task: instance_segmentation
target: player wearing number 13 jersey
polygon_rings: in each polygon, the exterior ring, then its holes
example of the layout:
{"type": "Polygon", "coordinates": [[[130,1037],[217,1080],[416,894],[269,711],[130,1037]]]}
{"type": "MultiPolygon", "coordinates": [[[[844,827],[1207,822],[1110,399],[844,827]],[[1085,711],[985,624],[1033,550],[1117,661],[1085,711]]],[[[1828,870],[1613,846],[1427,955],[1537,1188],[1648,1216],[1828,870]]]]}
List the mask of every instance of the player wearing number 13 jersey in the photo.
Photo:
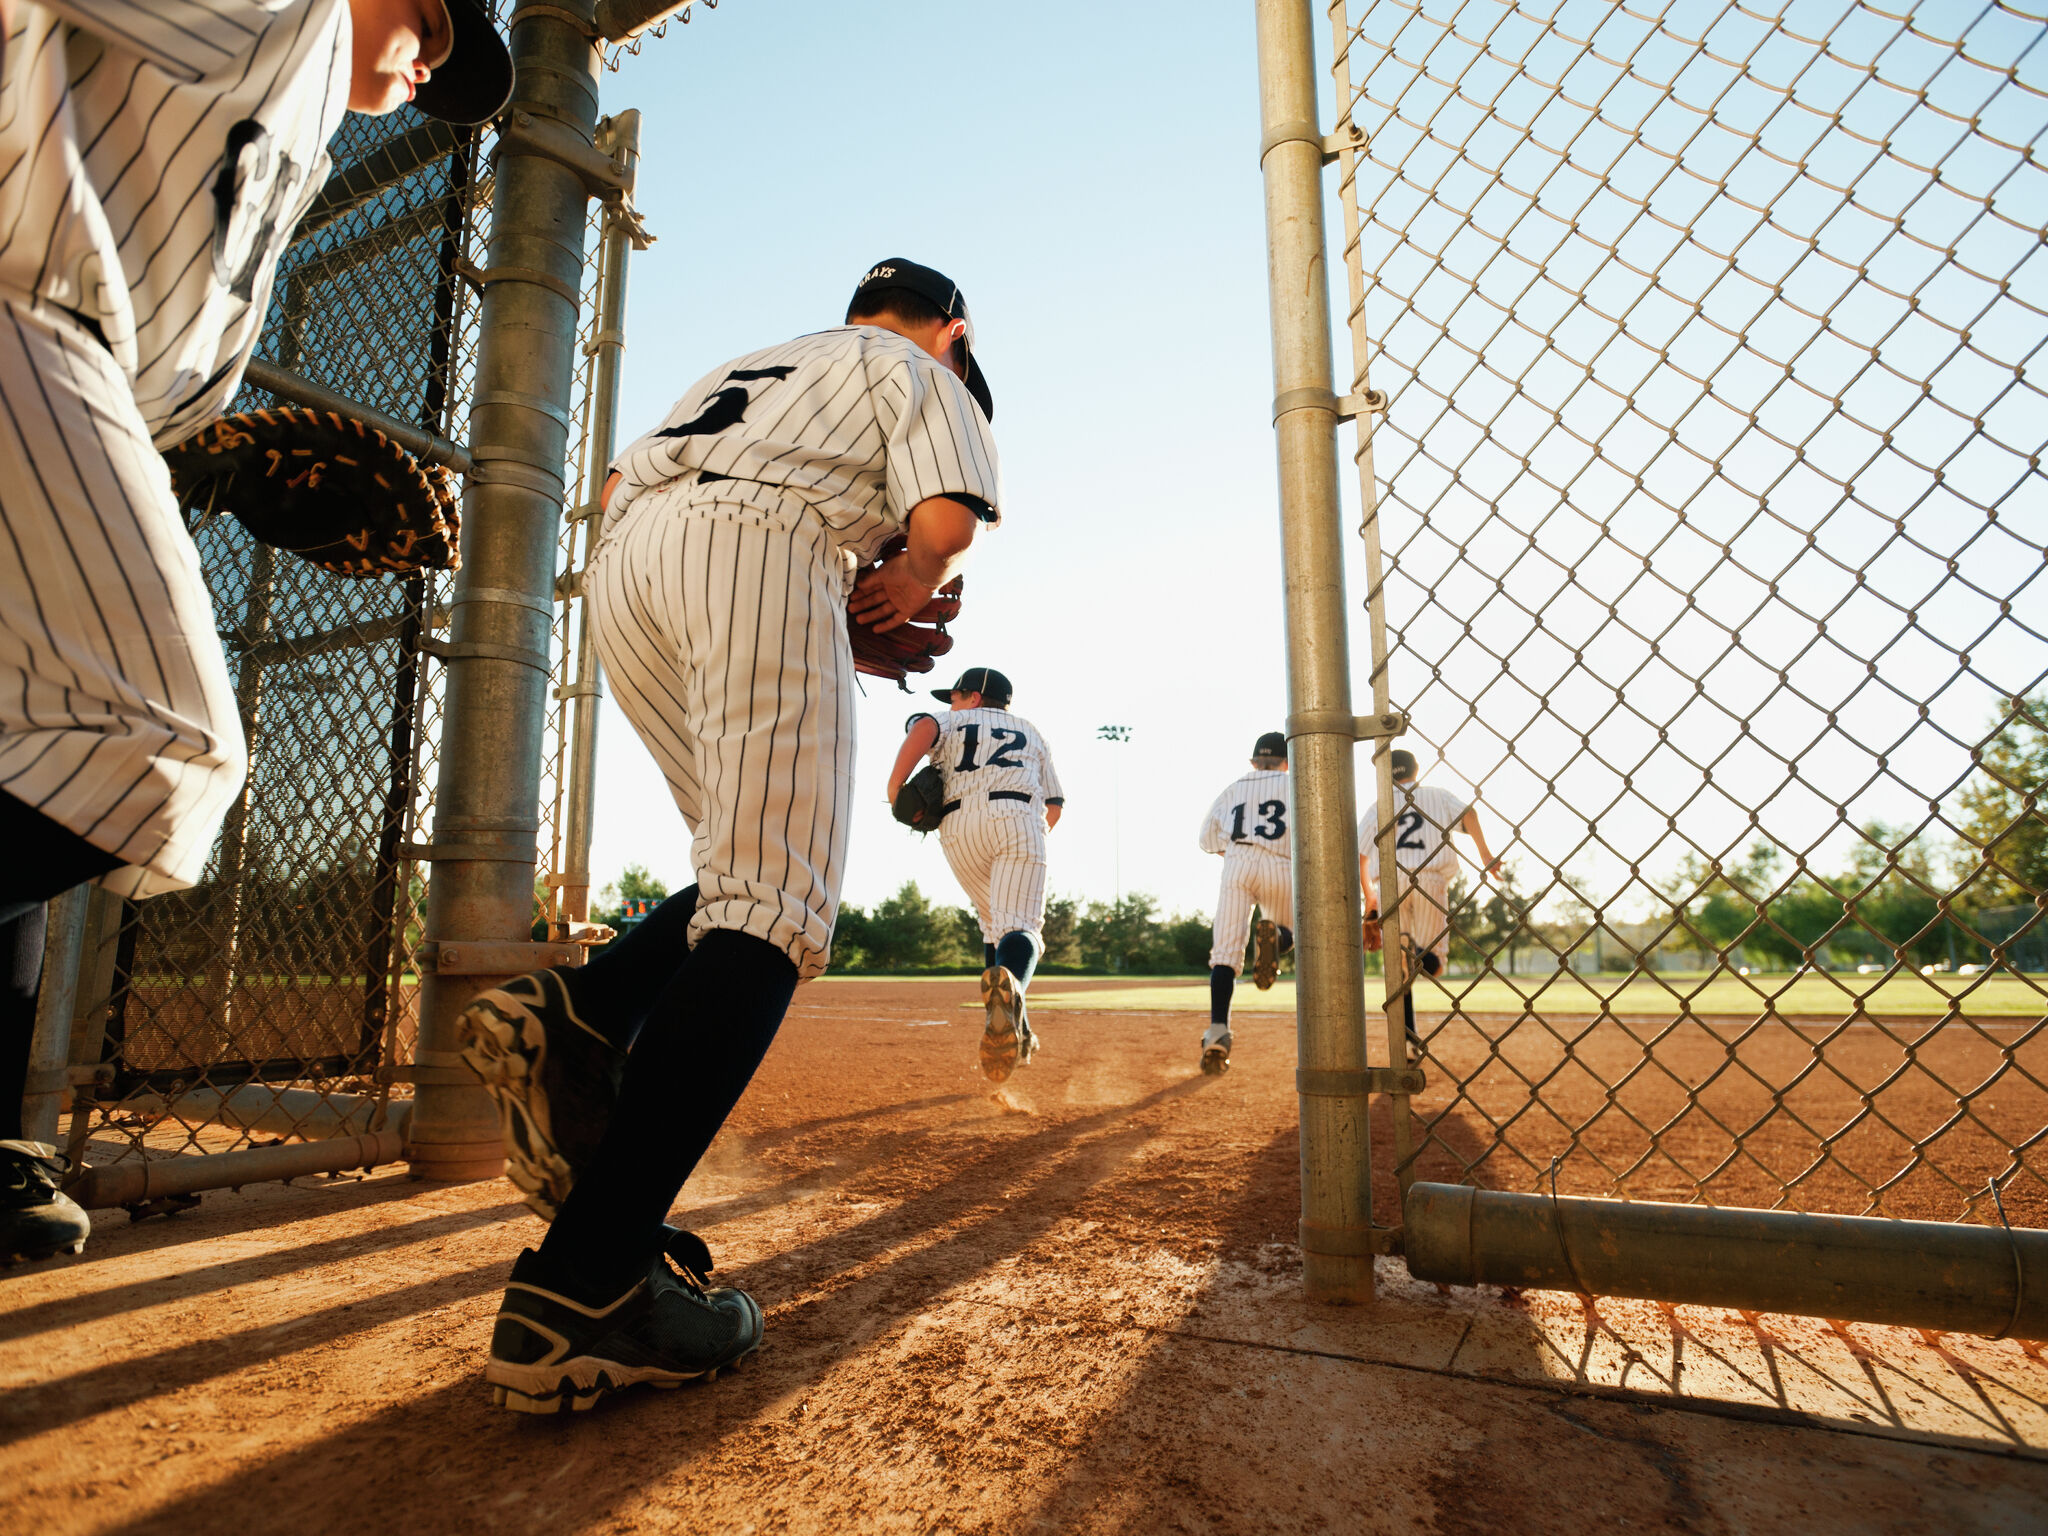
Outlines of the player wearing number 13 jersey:
{"type": "Polygon", "coordinates": [[[1202,1040],[1201,1070],[1212,1075],[1227,1071],[1232,1043],[1230,1011],[1235,982],[1243,957],[1255,907],[1259,910],[1254,979],[1261,991],[1272,987],[1280,956],[1291,949],[1292,886],[1286,737],[1274,731],[1257,738],[1250,771],[1219,794],[1203,823],[1199,840],[1202,851],[1224,857],[1224,869],[1212,929],[1211,974],[1211,1020],[1202,1040]]]}
{"type": "Polygon", "coordinates": [[[983,939],[985,1026],[980,1059],[986,1076],[998,1083],[1033,1055],[1039,1043],[1027,1020],[1024,998],[1041,954],[1046,881],[1046,833],[1058,822],[1066,799],[1049,751],[1035,725],[1009,710],[1013,685],[1002,672],[978,666],[965,671],[952,688],[932,692],[951,706],[944,715],[918,714],[909,719],[888,788],[891,801],[921,756],[939,771],[944,786],[940,838],[949,865],[975,907],[983,939]]]}

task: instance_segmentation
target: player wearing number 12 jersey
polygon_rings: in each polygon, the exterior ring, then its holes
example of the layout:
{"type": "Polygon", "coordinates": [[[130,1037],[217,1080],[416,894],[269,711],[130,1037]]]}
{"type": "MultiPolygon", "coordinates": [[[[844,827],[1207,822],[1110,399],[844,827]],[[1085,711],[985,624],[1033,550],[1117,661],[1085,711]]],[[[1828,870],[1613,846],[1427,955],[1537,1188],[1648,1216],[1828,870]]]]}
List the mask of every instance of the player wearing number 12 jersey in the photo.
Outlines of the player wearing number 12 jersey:
{"type": "Polygon", "coordinates": [[[1228,1069],[1232,1038],[1230,1022],[1231,1001],[1255,906],[1259,911],[1254,979],[1261,991],[1272,986],[1280,956],[1291,949],[1292,883],[1288,818],[1287,741],[1283,734],[1271,731],[1257,738],[1249,772],[1225,789],[1211,807],[1200,832],[1201,849],[1224,857],[1224,869],[1212,930],[1211,975],[1211,1020],[1202,1040],[1201,1070],[1218,1075],[1228,1069]]]}
{"type": "Polygon", "coordinates": [[[1058,822],[1066,800],[1048,748],[1035,725],[1008,709],[1013,690],[1009,678],[992,668],[978,667],[966,670],[952,688],[932,691],[951,706],[944,716],[912,715],[887,786],[891,802],[920,757],[927,757],[942,777],[944,799],[939,831],[947,861],[975,907],[983,939],[985,1028],[980,1053],[983,1072],[995,1084],[1006,1080],[1016,1065],[1028,1063],[1040,1044],[1028,1021],[1024,998],[1042,953],[1046,878],[1046,833],[1058,822]]]}

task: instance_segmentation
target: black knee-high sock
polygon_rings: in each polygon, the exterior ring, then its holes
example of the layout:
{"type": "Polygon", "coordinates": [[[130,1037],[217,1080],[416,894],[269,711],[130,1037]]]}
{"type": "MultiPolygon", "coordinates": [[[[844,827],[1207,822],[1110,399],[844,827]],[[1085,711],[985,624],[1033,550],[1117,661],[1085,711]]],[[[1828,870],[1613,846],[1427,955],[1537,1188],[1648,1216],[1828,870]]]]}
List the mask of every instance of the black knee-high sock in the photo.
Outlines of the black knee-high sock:
{"type": "Polygon", "coordinates": [[[997,945],[984,942],[983,946],[984,970],[995,967],[999,963],[997,945]]]}
{"type": "Polygon", "coordinates": [[[1211,1003],[1211,1023],[1228,1024],[1236,974],[1235,970],[1227,965],[1216,965],[1211,968],[1210,979],[1211,1003]]]}
{"type": "Polygon", "coordinates": [[[658,1253],[667,1211],[758,1068],[783,1019],[797,983],[797,968],[781,950],[757,937],[719,929],[700,938],[689,963],[658,999],[630,1053],[618,1102],[603,1141],[559,1213],[540,1250],[558,1285],[591,1305],[612,1300],[644,1275],[658,1253]]]}
{"type": "Polygon", "coordinates": [[[1040,953],[1039,947],[1028,932],[1017,930],[1006,934],[995,948],[996,961],[1010,971],[1020,989],[1027,989],[1034,974],[1040,953]]]}
{"type": "Polygon", "coordinates": [[[1278,925],[1278,954],[1283,956],[1291,952],[1294,946],[1294,938],[1293,931],[1287,925],[1278,925]]]}
{"type": "Polygon", "coordinates": [[[688,930],[698,902],[699,888],[695,884],[659,902],[640,922],[581,967],[567,971],[568,993],[583,1019],[621,1049],[629,1049],[656,1002],[690,958],[688,930]]]}
{"type": "Polygon", "coordinates": [[[22,1138],[22,1101],[32,1047],[47,920],[47,904],[39,902],[0,925],[0,1141],[22,1138]]]}

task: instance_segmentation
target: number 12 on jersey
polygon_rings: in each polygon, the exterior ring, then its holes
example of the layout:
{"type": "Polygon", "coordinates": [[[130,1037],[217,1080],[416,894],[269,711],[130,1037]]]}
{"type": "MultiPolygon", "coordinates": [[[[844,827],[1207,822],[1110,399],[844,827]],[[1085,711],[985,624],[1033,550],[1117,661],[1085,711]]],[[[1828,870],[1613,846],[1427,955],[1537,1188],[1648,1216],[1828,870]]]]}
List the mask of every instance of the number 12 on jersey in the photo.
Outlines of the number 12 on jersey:
{"type": "Polygon", "coordinates": [[[969,723],[962,728],[962,752],[955,771],[962,773],[975,771],[978,767],[999,768],[1014,768],[1023,766],[1016,755],[1024,746],[1027,737],[1023,731],[1001,727],[990,727],[990,733],[996,746],[985,762],[977,762],[981,741],[981,726],[977,723],[969,723]]]}

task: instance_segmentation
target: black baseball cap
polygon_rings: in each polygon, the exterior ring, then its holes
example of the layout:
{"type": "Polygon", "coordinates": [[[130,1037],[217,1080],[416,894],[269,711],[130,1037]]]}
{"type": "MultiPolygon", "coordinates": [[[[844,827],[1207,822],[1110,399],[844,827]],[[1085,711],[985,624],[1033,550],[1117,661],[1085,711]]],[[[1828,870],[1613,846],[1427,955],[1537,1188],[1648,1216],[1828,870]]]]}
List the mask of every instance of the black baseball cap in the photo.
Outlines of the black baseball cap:
{"type": "Polygon", "coordinates": [[[974,329],[964,296],[958,286],[939,271],[899,257],[879,262],[866,271],[856,284],[854,302],[879,290],[900,289],[915,293],[938,307],[948,318],[966,321],[967,329],[960,343],[965,359],[964,382],[988,421],[992,423],[993,410],[991,390],[974,353],[974,329]]]}
{"type": "Polygon", "coordinates": [[[1285,761],[1288,757],[1288,744],[1285,735],[1279,732],[1269,732],[1261,735],[1257,740],[1252,753],[1253,758],[1269,757],[1285,761]]]}
{"type": "Polygon", "coordinates": [[[482,0],[442,0],[450,21],[453,43],[447,56],[432,68],[430,78],[417,87],[412,104],[419,113],[459,125],[474,125],[492,120],[505,106],[512,95],[514,70],[508,50],[482,0]]]}
{"type": "Polygon", "coordinates": [[[984,666],[966,670],[951,688],[932,690],[933,696],[942,701],[950,701],[951,693],[980,693],[986,702],[1005,704],[1012,698],[1013,688],[1009,679],[999,671],[984,666]]]}

